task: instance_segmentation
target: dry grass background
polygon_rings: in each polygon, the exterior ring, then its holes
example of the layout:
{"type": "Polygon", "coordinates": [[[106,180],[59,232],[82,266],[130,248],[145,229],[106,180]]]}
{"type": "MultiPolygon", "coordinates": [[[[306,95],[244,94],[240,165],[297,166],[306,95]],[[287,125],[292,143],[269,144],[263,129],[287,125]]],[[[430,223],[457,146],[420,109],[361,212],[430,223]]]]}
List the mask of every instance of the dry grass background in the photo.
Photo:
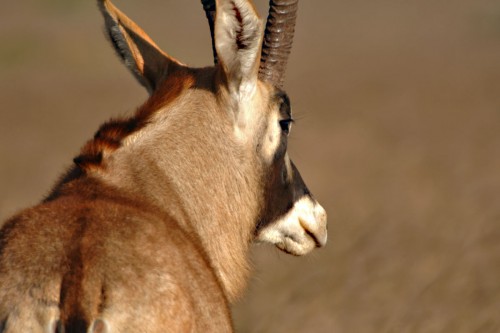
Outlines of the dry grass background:
{"type": "MultiPolygon", "coordinates": [[[[305,258],[292,258],[264,246],[255,248],[255,272],[248,293],[235,308],[235,321],[239,332],[500,332],[500,3],[495,0],[374,0],[302,1],[294,50],[289,67],[286,87],[291,97],[298,122],[291,137],[291,153],[309,186],[329,212],[330,241],[327,247],[305,258]]],[[[99,124],[111,116],[132,111],[147,96],[113,54],[102,35],[102,23],[94,1],[58,0],[5,1],[0,11],[0,219],[40,200],[99,124]]],[[[117,0],[116,4],[142,25],[166,51],[190,64],[200,66],[212,63],[206,22],[198,1],[138,0],[117,0]]],[[[267,4],[262,0],[257,3],[262,10],[267,4]]]]}

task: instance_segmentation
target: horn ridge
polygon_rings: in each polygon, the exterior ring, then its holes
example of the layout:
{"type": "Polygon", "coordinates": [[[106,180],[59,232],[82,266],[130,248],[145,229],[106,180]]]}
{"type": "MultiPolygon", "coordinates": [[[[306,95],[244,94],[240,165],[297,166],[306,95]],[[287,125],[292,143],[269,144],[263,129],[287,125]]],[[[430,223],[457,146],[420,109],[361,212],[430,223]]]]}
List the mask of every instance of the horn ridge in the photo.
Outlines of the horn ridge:
{"type": "MultiPolygon", "coordinates": [[[[259,79],[267,81],[279,88],[283,88],[286,67],[292,46],[298,7],[298,0],[269,0],[269,13],[267,19],[261,54],[261,61],[259,71],[259,79]]],[[[211,36],[214,64],[219,63],[215,46],[214,31],[214,24],[216,12],[216,5],[215,0],[201,0],[209,24],[211,36]]]]}
{"type": "Polygon", "coordinates": [[[292,46],[298,7],[298,0],[270,0],[269,7],[269,14],[267,20],[263,44],[262,48],[261,61],[259,72],[259,77],[263,80],[268,81],[281,89],[283,86],[286,66],[292,46]]]}
{"type": "Polygon", "coordinates": [[[212,47],[214,62],[215,66],[218,62],[218,58],[215,46],[214,31],[214,24],[216,12],[216,5],[215,0],[201,0],[201,2],[205,11],[206,16],[209,23],[211,37],[212,47]]]}

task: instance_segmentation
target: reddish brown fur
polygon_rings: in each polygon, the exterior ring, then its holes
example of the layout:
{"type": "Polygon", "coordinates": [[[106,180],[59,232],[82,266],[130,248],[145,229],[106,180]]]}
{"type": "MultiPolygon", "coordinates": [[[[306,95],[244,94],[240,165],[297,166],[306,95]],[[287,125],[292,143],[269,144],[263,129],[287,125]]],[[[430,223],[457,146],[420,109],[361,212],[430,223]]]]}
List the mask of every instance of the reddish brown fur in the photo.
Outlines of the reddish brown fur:
{"type": "MultiPolygon", "coordinates": [[[[139,28],[107,0],[99,0],[114,47],[120,50],[128,67],[153,94],[129,119],[111,120],[100,127],[93,139],[86,143],[71,168],[42,203],[15,216],[2,227],[0,235],[0,333],[27,332],[232,332],[229,304],[241,295],[247,281],[249,248],[261,219],[271,216],[264,224],[271,242],[291,253],[303,254],[326,242],[326,216],[313,200],[299,175],[286,154],[286,133],[279,128],[279,112],[285,101],[272,85],[257,80],[258,58],[235,52],[227,39],[235,33],[223,34],[221,65],[237,59],[231,66],[199,69],[187,68],[160,51],[139,28]],[[268,192],[277,192],[281,200],[265,201],[273,196],[268,192]],[[167,65],[156,72],[147,72],[158,65],[167,65]],[[270,227],[276,220],[278,237],[270,227]],[[292,210],[295,201],[302,205],[300,209],[292,210]],[[291,177],[269,177],[286,173],[291,177]]],[[[261,39],[259,21],[249,2],[231,3],[247,10],[239,10],[236,16],[247,15],[248,22],[235,27],[230,24],[225,29],[247,29],[240,35],[249,35],[248,48],[258,53],[261,39]]]]}
{"type": "MultiPolygon", "coordinates": [[[[123,139],[146,126],[156,111],[172,102],[183,92],[194,84],[194,77],[186,70],[180,70],[168,78],[159,90],[138,109],[132,118],[124,120],[112,120],[102,125],[93,139],[84,146],[81,153],[75,160],[75,165],[56,186],[52,193],[44,203],[21,213],[7,222],[3,227],[0,240],[0,322],[5,319],[7,307],[17,306],[22,307],[23,300],[29,295],[30,301],[42,306],[43,317],[59,308],[61,313],[49,320],[55,323],[56,319],[63,323],[67,332],[84,332],[97,317],[102,316],[117,282],[120,286],[119,291],[140,290],[141,280],[148,277],[141,276],[146,270],[143,265],[154,265],[148,270],[158,270],[157,264],[147,260],[158,260],[159,253],[166,253],[169,260],[162,265],[163,276],[169,276],[175,280],[175,286],[162,297],[159,291],[150,302],[160,309],[169,309],[175,312],[162,315],[170,330],[177,326],[179,331],[229,330],[231,326],[227,302],[209,261],[196,234],[187,234],[168,214],[138,197],[105,185],[90,175],[97,170],[105,168],[103,153],[110,153],[122,146],[123,139]],[[139,265],[132,278],[115,271],[105,263],[109,260],[122,261],[128,265],[139,265]],[[124,248],[109,254],[106,248],[110,242],[122,243],[118,247],[137,246],[138,252],[134,251],[134,258],[119,258],[131,251],[124,248]],[[210,309],[210,303],[216,312],[196,309],[210,309]],[[195,282],[202,280],[203,286],[195,282]],[[193,314],[197,319],[193,324],[193,314]]],[[[141,318],[128,318],[127,327],[141,329],[148,326],[151,332],[162,329],[162,322],[143,323],[141,318]]],[[[11,316],[6,329],[23,329],[21,324],[11,316]]],[[[21,316],[20,320],[30,320],[21,316]]]]}
{"type": "MultiPolygon", "coordinates": [[[[59,198],[23,212],[6,223],[2,231],[0,242],[1,253],[0,268],[0,317],[5,318],[7,307],[22,307],[28,296],[33,309],[44,316],[60,307],[60,320],[65,326],[67,332],[82,332],[106,311],[109,305],[117,302],[122,291],[138,301],[145,298],[141,290],[152,282],[146,271],[157,271],[171,278],[175,286],[164,285],[164,291],[156,290],[146,301],[159,309],[170,309],[175,313],[165,313],[162,317],[172,330],[177,323],[180,332],[195,324],[197,331],[225,329],[230,327],[228,307],[221,312],[221,304],[227,304],[217,280],[203,251],[197,245],[198,241],[195,236],[186,234],[171,218],[139,198],[124,194],[84,176],[63,186],[59,198]],[[210,303],[217,310],[209,313],[196,311],[201,308],[210,308],[210,303]],[[119,271],[123,263],[127,263],[127,272],[119,271]],[[196,324],[192,321],[191,315],[197,316],[196,324]],[[117,266],[109,266],[109,259],[117,266]],[[197,284],[201,279],[203,286],[197,284]]],[[[168,327],[157,321],[149,323],[129,312],[126,327],[140,329],[149,328],[148,332],[158,332],[168,327]]],[[[11,313],[10,322],[19,332],[28,329],[14,319],[11,313]]],[[[137,303],[136,309],[141,308],[141,303],[137,303]]],[[[29,320],[21,315],[20,320],[29,320]]]]}
{"type": "Polygon", "coordinates": [[[167,78],[148,100],[142,106],[138,108],[134,116],[127,119],[116,119],[108,121],[101,126],[94,136],[82,149],[80,155],[74,159],[75,164],[84,171],[93,168],[104,167],[102,163],[103,152],[111,152],[119,148],[126,137],[143,128],[150,120],[153,114],[177,98],[183,91],[192,87],[195,81],[194,75],[185,68],[171,68],[171,72],[167,78]]]}

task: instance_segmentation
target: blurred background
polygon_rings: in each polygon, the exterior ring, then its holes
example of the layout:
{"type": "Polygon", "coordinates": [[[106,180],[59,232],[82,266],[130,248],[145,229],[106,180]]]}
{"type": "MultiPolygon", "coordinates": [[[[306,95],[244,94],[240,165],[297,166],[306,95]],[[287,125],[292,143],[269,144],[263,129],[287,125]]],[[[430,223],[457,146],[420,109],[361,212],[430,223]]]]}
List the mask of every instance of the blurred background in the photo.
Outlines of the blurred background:
{"type": "MultiPolygon", "coordinates": [[[[307,257],[293,258],[264,245],[254,247],[254,274],[246,295],[234,308],[234,319],[238,332],[500,332],[500,3],[496,0],[354,0],[301,1],[294,48],[287,73],[286,88],[292,100],[296,122],[290,140],[290,152],[312,191],[329,213],[329,245],[307,257]]],[[[2,220],[22,208],[38,202],[100,124],[111,116],[130,114],[148,95],[118,60],[102,33],[103,23],[94,1],[56,0],[4,1],[0,13],[0,216],[2,220]]],[[[166,52],[195,67],[212,64],[208,27],[199,1],[147,0],[115,0],[118,6],[141,25],[166,52]]],[[[267,0],[256,2],[265,18],[267,0]]]]}

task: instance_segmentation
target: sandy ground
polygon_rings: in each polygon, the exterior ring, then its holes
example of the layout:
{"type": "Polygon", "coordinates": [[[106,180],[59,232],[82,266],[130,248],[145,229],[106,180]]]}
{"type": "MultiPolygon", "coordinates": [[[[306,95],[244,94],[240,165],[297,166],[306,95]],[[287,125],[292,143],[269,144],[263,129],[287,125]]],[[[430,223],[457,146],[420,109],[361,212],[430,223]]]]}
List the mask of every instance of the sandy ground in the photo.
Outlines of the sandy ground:
{"type": "MultiPolygon", "coordinates": [[[[289,66],[286,85],[298,119],[291,138],[291,154],[313,192],[329,212],[329,245],[305,258],[293,258],[264,245],[255,249],[255,272],[248,293],[235,308],[235,321],[239,332],[500,332],[500,2],[491,0],[351,1],[302,1],[294,51],[289,66]]],[[[0,219],[40,200],[99,124],[111,116],[131,112],[147,95],[118,61],[102,34],[102,23],[94,1],[28,0],[3,2],[0,14],[0,219]]],[[[115,2],[146,29],[164,49],[190,65],[203,66],[212,62],[205,19],[198,1],[122,0],[115,2]]],[[[258,1],[259,8],[265,8],[266,1],[258,1]]]]}

